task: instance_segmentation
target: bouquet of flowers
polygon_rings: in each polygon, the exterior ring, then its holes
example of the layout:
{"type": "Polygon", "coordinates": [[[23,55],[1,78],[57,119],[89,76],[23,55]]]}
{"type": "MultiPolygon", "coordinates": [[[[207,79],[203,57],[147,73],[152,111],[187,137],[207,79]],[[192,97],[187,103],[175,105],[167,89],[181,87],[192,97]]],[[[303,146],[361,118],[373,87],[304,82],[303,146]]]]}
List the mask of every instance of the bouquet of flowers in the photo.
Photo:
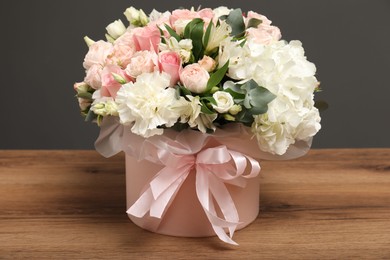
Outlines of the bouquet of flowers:
{"type": "MultiPolygon", "coordinates": [[[[83,65],[87,74],[82,82],[74,84],[82,114],[87,120],[96,122],[107,130],[107,122],[121,126],[127,134],[146,140],[165,135],[166,131],[184,132],[195,132],[205,136],[212,136],[222,129],[228,132],[239,125],[240,129],[244,129],[250,141],[256,143],[259,153],[280,156],[284,155],[294,146],[302,142],[310,145],[311,139],[320,130],[320,116],[314,101],[314,94],[319,88],[319,83],[315,77],[316,67],[306,59],[301,41],[281,41],[281,31],[266,17],[250,10],[246,15],[239,9],[230,9],[226,7],[210,8],[195,10],[180,9],[163,13],[153,10],[148,17],[143,11],[130,7],[124,13],[129,23],[127,28],[120,19],[107,26],[106,40],[94,41],[85,36],[89,50],[85,57],[83,65]]],[[[140,143],[133,140],[132,151],[136,150],[140,143]]],[[[110,130],[104,137],[113,143],[112,138],[106,136],[115,132],[110,130]]],[[[231,152],[229,156],[237,165],[236,156],[231,152]]],[[[204,148],[200,147],[191,153],[196,154],[204,148]]],[[[223,235],[214,228],[222,240],[223,235]]],[[[155,153],[157,157],[162,153],[155,153]]],[[[253,168],[255,163],[251,162],[253,168]]]]}

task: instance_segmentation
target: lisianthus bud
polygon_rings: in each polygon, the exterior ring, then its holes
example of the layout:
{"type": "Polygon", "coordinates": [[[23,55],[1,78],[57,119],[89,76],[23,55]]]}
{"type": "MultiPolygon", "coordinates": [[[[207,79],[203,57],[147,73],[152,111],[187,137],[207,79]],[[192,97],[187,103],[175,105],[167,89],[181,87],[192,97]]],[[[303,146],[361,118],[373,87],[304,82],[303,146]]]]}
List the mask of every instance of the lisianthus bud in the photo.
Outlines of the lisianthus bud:
{"type": "Polygon", "coordinates": [[[192,50],[193,46],[192,41],[191,39],[182,39],[182,41],[181,39],[179,43],[178,43],[180,48],[183,49],[188,50],[192,50]]]}
{"type": "Polygon", "coordinates": [[[237,104],[233,105],[229,110],[229,113],[232,115],[237,115],[238,113],[242,111],[242,106],[237,104]]]}
{"type": "Polygon", "coordinates": [[[235,121],[236,120],[235,117],[229,114],[224,114],[223,116],[225,120],[230,121],[235,121]]]}
{"type": "Polygon", "coordinates": [[[119,19],[118,19],[107,26],[106,29],[108,33],[108,35],[114,39],[116,39],[118,38],[126,32],[126,28],[122,21],[119,19]]]}
{"type": "Polygon", "coordinates": [[[124,14],[129,22],[130,22],[130,24],[137,26],[143,26],[147,25],[148,21],[149,21],[148,18],[142,9],[138,10],[133,7],[130,7],[125,10],[124,14]]]}
{"type": "Polygon", "coordinates": [[[87,36],[86,37],[85,35],[84,40],[88,47],[89,47],[96,42],[94,41],[87,36]]]}
{"type": "Polygon", "coordinates": [[[99,102],[92,105],[91,110],[96,114],[102,116],[107,116],[109,115],[114,116],[118,116],[118,105],[112,100],[108,100],[100,102],[99,102]]]}
{"type": "Polygon", "coordinates": [[[75,91],[79,94],[81,93],[85,93],[88,92],[89,88],[88,84],[87,84],[84,82],[77,82],[79,83],[75,83],[74,86],[75,91]]]}

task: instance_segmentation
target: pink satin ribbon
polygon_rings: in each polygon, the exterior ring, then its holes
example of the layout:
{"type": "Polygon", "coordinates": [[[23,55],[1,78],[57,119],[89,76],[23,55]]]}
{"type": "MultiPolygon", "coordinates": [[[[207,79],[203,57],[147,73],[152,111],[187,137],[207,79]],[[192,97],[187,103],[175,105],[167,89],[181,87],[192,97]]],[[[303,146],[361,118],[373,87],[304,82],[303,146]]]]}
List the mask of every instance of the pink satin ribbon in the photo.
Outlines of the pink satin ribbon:
{"type": "Polygon", "coordinates": [[[160,171],[156,175],[147,188],[138,199],[126,212],[136,217],[143,217],[149,212],[150,216],[162,219],[164,214],[171,204],[184,181],[190,173],[193,168],[196,172],[196,191],[198,199],[217,236],[223,241],[230,244],[237,245],[232,239],[234,233],[239,223],[239,216],[233,200],[224,183],[227,183],[244,188],[246,184],[246,179],[256,177],[260,171],[260,166],[258,162],[252,158],[239,152],[230,150],[225,145],[211,148],[206,148],[195,154],[176,154],[160,148],[157,152],[158,158],[165,167],[160,171]],[[223,215],[223,219],[219,217],[216,212],[213,198],[214,198],[223,215]],[[229,237],[225,232],[225,227],[229,232],[229,237]],[[248,174],[244,174],[249,165],[248,174]]]}

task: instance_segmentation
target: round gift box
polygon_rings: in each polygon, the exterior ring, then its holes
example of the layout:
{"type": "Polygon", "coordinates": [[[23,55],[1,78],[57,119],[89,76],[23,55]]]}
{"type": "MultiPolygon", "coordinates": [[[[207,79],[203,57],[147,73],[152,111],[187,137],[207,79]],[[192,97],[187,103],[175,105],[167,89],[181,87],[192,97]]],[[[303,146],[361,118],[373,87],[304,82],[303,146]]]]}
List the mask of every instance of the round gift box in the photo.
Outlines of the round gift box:
{"type": "MultiPolygon", "coordinates": [[[[197,197],[195,183],[196,171],[192,170],[184,182],[170,205],[161,219],[152,217],[147,214],[143,217],[139,218],[128,214],[133,223],[142,228],[157,233],[167,235],[185,237],[199,237],[214,236],[215,233],[197,197]]],[[[163,167],[145,160],[139,162],[133,157],[126,155],[126,182],[127,208],[131,207],[137,200],[153,178],[163,167]]],[[[236,230],[244,228],[257,218],[259,211],[259,176],[247,180],[247,185],[243,188],[227,184],[225,184],[235,204],[239,217],[239,224],[236,230]]],[[[216,209],[219,213],[218,205],[216,209]]]]}

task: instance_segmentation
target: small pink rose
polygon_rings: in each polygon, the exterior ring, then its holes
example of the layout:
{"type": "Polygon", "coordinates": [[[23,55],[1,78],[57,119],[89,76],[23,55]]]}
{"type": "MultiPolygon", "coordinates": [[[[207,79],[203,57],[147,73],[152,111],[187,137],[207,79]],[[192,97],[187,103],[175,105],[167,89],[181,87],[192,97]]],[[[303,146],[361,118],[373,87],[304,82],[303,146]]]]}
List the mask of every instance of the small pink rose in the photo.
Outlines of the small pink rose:
{"type": "Polygon", "coordinates": [[[103,69],[102,74],[102,80],[101,95],[107,97],[111,97],[115,98],[117,93],[122,85],[117,81],[115,79],[113,75],[113,73],[117,74],[127,82],[131,81],[131,78],[128,76],[126,74],[119,66],[115,65],[108,65],[103,69]]]}
{"type": "Polygon", "coordinates": [[[102,66],[100,65],[95,64],[88,68],[86,72],[86,77],[84,78],[84,82],[94,89],[100,89],[102,84],[101,80],[102,66]]]}
{"type": "Polygon", "coordinates": [[[249,11],[247,16],[245,20],[246,24],[250,21],[249,20],[253,18],[258,19],[262,21],[261,25],[271,25],[272,22],[265,16],[252,11],[249,11]]]}
{"type": "Polygon", "coordinates": [[[133,78],[135,78],[144,73],[147,73],[155,71],[158,67],[158,58],[157,54],[153,51],[149,51],[145,50],[144,51],[140,51],[135,53],[131,58],[130,61],[125,70],[126,74],[133,78]]]}
{"type": "Polygon", "coordinates": [[[159,67],[161,72],[165,72],[168,73],[171,77],[170,81],[170,85],[171,87],[175,85],[176,85],[180,78],[179,72],[181,68],[181,59],[178,53],[172,51],[168,51],[166,52],[161,52],[159,55],[159,67]]]}
{"type": "Polygon", "coordinates": [[[199,16],[197,12],[186,9],[177,9],[173,11],[169,19],[170,23],[171,24],[173,29],[176,29],[176,23],[181,20],[191,20],[195,18],[199,18],[199,16]]]}
{"type": "Polygon", "coordinates": [[[275,26],[265,25],[261,26],[257,27],[259,28],[251,28],[247,29],[248,39],[252,39],[257,43],[267,45],[273,42],[273,41],[277,41],[281,39],[281,33],[279,28],[275,26]]]}
{"type": "Polygon", "coordinates": [[[135,45],[137,51],[145,50],[149,51],[153,50],[158,53],[158,47],[161,40],[161,37],[159,29],[154,25],[144,27],[140,27],[133,29],[133,37],[135,45]]]}
{"type": "Polygon", "coordinates": [[[194,93],[198,93],[198,94],[202,93],[206,90],[207,86],[207,83],[210,77],[209,73],[197,63],[195,63],[187,66],[182,69],[180,73],[180,79],[183,85],[189,90],[194,93]]]}
{"type": "Polygon", "coordinates": [[[89,50],[85,57],[83,64],[83,65],[85,69],[89,69],[91,66],[96,65],[104,66],[106,62],[107,57],[111,54],[112,50],[112,44],[101,40],[92,44],[89,48],[89,50]]]}
{"type": "Polygon", "coordinates": [[[199,65],[204,68],[207,72],[212,72],[216,67],[216,61],[212,58],[206,55],[204,55],[202,59],[198,61],[199,65]]]}

